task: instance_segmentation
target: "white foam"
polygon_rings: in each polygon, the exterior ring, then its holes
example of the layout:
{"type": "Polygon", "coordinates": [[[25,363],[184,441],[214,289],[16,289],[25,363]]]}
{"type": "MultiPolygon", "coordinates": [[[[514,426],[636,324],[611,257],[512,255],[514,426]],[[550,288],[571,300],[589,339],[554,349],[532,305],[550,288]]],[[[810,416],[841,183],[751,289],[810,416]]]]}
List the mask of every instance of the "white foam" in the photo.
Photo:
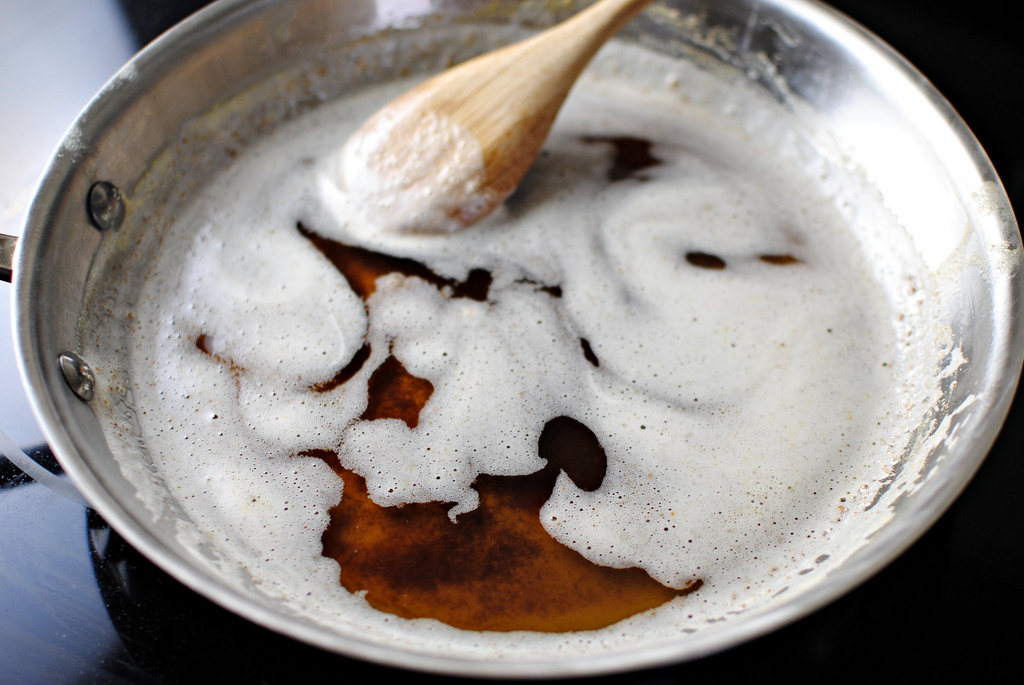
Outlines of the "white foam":
{"type": "Polygon", "coordinates": [[[681,631],[711,631],[730,612],[764,611],[781,591],[807,587],[853,551],[887,511],[867,509],[935,385],[929,374],[939,335],[927,327],[926,307],[904,291],[915,263],[881,264],[875,236],[904,247],[909,240],[855,178],[820,154],[803,122],[748,84],[634,47],[618,45],[602,53],[566,103],[544,156],[505,209],[464,232],[446,236],[368,234],[335,179],[337,150],[367,114],[411,86],[402,80],[323,106],[250,148],[192,198],[173,226],[136,309],[131,374],[142,436],[173,498],[223,558],[237,565],[294,613],[386,643],[475,658],[586,653],[629,645],[640,639],[674,641],[681,631]],[[700,592],[598,632],[567,635],[466,633],[430,620],[408,621],[377,612],[339,587],[336,563],[319,556],[328,509],[342,497],[340,481],[324,463],[295,455],[311,448],[337,449],[344,464],[366,477],[371,497],[381,505],[438,500],[457,503],[455,514],[478,506],[472,480],[479,474],[522,474],[541,468],[536,442],[546,420],[569,414],[592,428],[606,450],[610,468],[601,489],[585,494],[563,475],[540,516],[550,534],[600,564],[642,567],[667,585],[703,578],[700,592]],[[494,275],[487,303],[454,297],[417,278],[393,274],[379,280],[365,307],[330,263],[294,228],[299,220],[321,235],[420,260],[445,277],[462,279],[475,267],[494,275]],[[414,429],[397,420],[363,421],[369,375],[390,353],[436,388],[414,429]],[[644,170],[645,181],[606,182],[612,147],[583,137],[624,135],[648,138],[663,164],[644,170]],[[365,340],[373,353],[353,379],[329,393],[309,391],[346,365],[365,340]],[[722,271],[697,268],[684,258],[689,251],[717,255],[728,264],[722,271]],[[780,267],[758,259],[762,255],[793,255],[800,263],[780,267]],[[583,356],[580,337],[588,340],[601,365],[596,368],[583,356]],[[865,204],[853,218],[844,208],[853,197],[865,204]],[[195,345],[204,333],[214,357],[195,345]],[[561,299],[539,289],[559,285],[561,299]],[[905,345],[907,331],[924,344],[905,345]]]}

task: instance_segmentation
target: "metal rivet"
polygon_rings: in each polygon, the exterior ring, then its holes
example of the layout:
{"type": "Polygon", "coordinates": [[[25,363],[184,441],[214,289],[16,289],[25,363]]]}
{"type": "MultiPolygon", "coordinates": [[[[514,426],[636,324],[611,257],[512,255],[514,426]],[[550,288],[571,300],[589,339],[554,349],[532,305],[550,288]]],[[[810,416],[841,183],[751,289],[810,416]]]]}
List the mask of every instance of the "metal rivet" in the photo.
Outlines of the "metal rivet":
{"type": "Polygon", "coordinates": [[[73,392],[81,399],[88,402],[93,398],[95,381],[95,377],[89,365],[77,354],[73,352],[62,352],[58,357],[60,367],[66,381],[73,392]]]}
{"type": "Polygon", "coordinates": [[[117,187],[107,181],[101,181],[93,184],[88,193],[88,213],[95,226],[101,230],[115,230],[119,228],[125,216],[125,205],[121,194],[117,187]]]}

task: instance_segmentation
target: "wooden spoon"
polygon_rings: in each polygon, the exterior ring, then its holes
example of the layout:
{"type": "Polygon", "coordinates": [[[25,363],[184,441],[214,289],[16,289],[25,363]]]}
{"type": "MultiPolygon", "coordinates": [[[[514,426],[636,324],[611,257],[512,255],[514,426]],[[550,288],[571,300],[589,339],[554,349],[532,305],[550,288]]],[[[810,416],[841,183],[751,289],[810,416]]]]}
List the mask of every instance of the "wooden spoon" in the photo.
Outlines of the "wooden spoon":
{"type": "Polygon", "coordinates": [[[404,233],[445,233],[469,226],[492,212],[514,190],[539,153],[558,112],[575,80],[600,47],[651,0],[601,0],[568,20],[529,39],[470,60],[431,79],[385,106],[352,135],[342,152],[337,181],[377,231],[404,233]]]}

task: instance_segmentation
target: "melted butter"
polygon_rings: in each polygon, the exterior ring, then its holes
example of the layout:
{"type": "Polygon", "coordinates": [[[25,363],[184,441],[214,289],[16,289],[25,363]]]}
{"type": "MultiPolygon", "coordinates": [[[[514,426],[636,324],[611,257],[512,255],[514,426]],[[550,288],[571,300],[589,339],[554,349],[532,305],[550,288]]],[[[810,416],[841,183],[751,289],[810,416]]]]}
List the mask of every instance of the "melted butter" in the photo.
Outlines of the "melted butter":
{"type": "Polygon", "coordinates": [[[540,523],[540,512],[563,469],[582,490],[592,491],[601,486],[607,459],[595,435],[581,423],[567,417],[556,417],[546,423],[539,442],[539,454],[548,464],[535,474],[519,476],[479,476],[473,486],[480,494],[479,506],[452,521],[447,513],[453,504],[437,502],[382,508],[369,499],[364,478],[343,466],[334,452],[307,452],[326,461],[345,482],[342,501],[330,510],[331,521],[323,536],[323,553],[339,562],[341,583],[351,592],[365,592],[366,601],[376,609],[407,618],[435,618],[463,630],[494,631],[524,630],[554,632],[599,629],[698,589],[703,582],[697,578],[678,590],[661,585],[639,568],[616,569],[598,565],[553,539],[540,523]]]}
{"type": "MultiPolygon", "coordinates": [[[[407,80],[348,94],[245,149],[175,215],[135,309],[129,355],[138,426],[124,429],[119,415],[105,418],[108,438],[145,441],[163,492],[183,513],[184,544],[241,586],[323,626],[342,626],[376,642],[475,658],[576,654],[634,644],[640,634],[668,642],[737,614],[754,613],[817,582],[824,564],[840,563],[886,512],[864,509],[899,449],[904,419],[923,391],[906,400],[900,389],[919,383],[905,360],[922,290],[910,297],[904,272],[889,277],[864,255],[886,255],[902,239],[897,226],[858,232],[878,198],[843,176],[803,135],[805,122],[748,84],[634,47],[609,45],[566,104],[543,156],[503,209],[470,230],[449,236],[366,237],[334,181],[329,156],[367,116],[410,86],[407,80]],[[418,544],[422,526],[438,532],[494,594],[522,581],[509,570],[493,576],[478,569],[513,552],[463,553],[463,535],[486,546],[503,537],[542,549],[543,564],[556,561],[507,616],[495,607],[457,610],[463,600],[430,597],[459,568],[439,562],[414,582],[417,598],[404,605],[389,555],[418,544]],[[596,483],[543,444],[554,420],[581,425],[600,447],[606,469],[596,483]],[[391,546],[374,543],[381,576],[355,563],[365,526],[387,535],[391,546]],[[644,599],[621,604],[614,588],[622,582],[644,599]],[[566,588],[605,587],[578,604],[566,588]],[[871,235],[885,235],[884,245],[862,249],[871,235]],[[528,608],[531,595],[553,606],[528,608]]],[[[153,489],[148,469],[132,481],[143,493],[153,489]]]]}
{"type": "MultiPolygon", "coordinates": [[[[563,416],[547,421],[538,440],[538,455],[547,465],[535,473],[516,476],[478,476],[471,486],[479,495],[478,507],[453,519],[448,513],[454,503],[437,502],[381,507],[370,499],[364,477],[344,467],[335,451],[311,449],[299,454],[323,459],[345,483],[341,502],[330,509],[330,523],[323,535],[323,554],[340,563],[340,583],[352,593],[362,593],[373,608],[407,618],[432,618],[466,630],[561,632],[602,628],[698,589],[703,580],[689,580],[681,590],[662,585],[640,568],[617,569],[599,565],[553,539],[540,522],[540,514],[562,470],[585,492],[599,489],[607,468],[607,457],[595,434],[579,421],[563,416]]],[[[442,278],[424,265],[323,239],[300,224],[299,229],[335,266],[364,301],[375,291],[377,277],[396,272],[423,279],[454,297],[485,300],[491,275],[474,269],[464,283],[442,278]]],[[[399,419],[413,430],[435,387],[430,381],[413,376],[392,353],[369,377],[367,406],[359,421],[399,419]]],[[[312,391],[328,393],[351,379],[369,356],[368,344],[330,381],[313,385],[312,391]]],[[[587,340],[580,339],[582,352],[591,365],[600,366],[587,340]]],[[[560,297],[560,291],[538,286],[538,291],[560,297]]]]}

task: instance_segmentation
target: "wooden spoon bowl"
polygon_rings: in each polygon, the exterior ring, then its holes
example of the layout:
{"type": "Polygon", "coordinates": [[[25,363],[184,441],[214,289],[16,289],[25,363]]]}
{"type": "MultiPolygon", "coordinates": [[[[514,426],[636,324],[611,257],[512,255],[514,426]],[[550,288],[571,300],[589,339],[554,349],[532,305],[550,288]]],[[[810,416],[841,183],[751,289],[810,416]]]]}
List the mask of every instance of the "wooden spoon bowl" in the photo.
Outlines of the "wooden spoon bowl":
{"type": "Polygon", "coordinates": [[[470,60],[431,79],[380,109],[350,138],[343,150],[338,183],[353,198],[377,231],[401,233],[445,233],[467,227],[493,212],[519,183],[540,152],[560,108],[575,81],[600,47],[651,0],[601,0],[563,23],[526,40],[470,60]]]}

